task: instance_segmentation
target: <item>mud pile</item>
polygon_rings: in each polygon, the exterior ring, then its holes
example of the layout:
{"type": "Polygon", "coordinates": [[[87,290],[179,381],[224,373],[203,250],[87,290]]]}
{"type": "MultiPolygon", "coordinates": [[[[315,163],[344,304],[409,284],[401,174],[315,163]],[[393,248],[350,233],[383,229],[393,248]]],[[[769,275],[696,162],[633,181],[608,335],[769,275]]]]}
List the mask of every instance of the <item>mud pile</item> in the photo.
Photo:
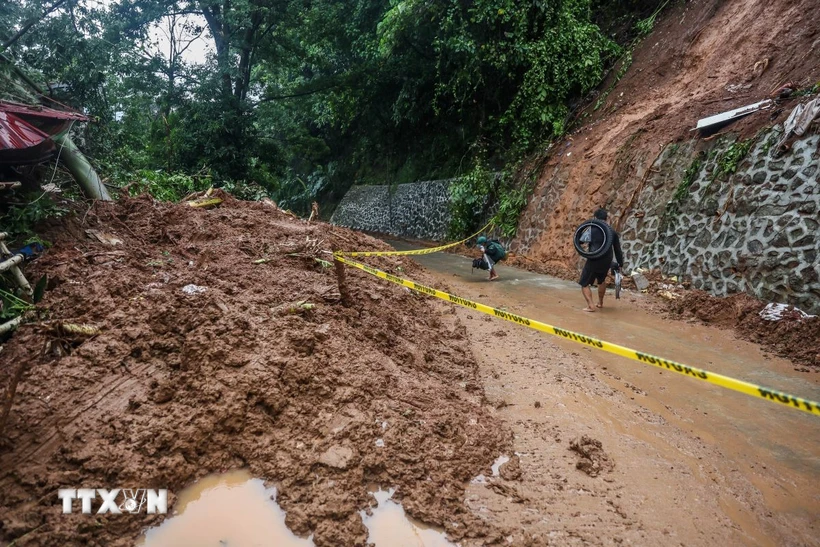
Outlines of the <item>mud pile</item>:
{"type": "Polygon", "coordinates": [[[685,291],[681,299],[670,302],[670,309],[674,314],[685,317],[694,317],[705,323],[726,328],[732,328],[744,338],[763,345],[796,363],[820,367],[820,317],[805,318],[795,311],[786,312],[778,321],[772,321],[762,318],[760,312],[766,307],[764,303],[744,293],[722,298],[712,296],[700,290],[685,291]]]}
{"type": "MultiPolygon", "coordinates": [[[[176,492],[206,474],[242,467],[276,485],[289,527],[299,535],[313,534],[317,545],[363,545],[367,535],[357,511],[369,505],[368,486],[398,487],[396,496],[413,517],[444,527],[453,539],[495,533],[488,526],[463,510],[464,485],[509,447],[509,435],[483,405],[484,398],[462,326],[447,305],[349,269],[346,277],[354,303],[349,309],[340,303],[334,272],[316,259],[330,260],[324,249],[385,249],[381,242],[345,229],[294,219],[270,204],[240,202],[227,197],[219,209],[203,210],[141,198],[94,206],[83,218],[64,222],[51,238],[55,247],[28,268],[34,277],[47,272],[51,284],[39,311],[44,322],[66,321],[97,326],[102,334],[80,342],[58,337],[42,326],[26,325],[1,349],[0,388],[4,389],[18,364],[28,365],[0,445],[0,542],[18,541],[14,545],[131,545],[144,529],[161,523],[160,515],[62,515],[57,494],[58,488],[168,488],[170,509],[176,492]],[[86,229],[96,230],[103,238],[86,238],[86,229]]],[[[408,259],[369,259],[373,265],[423,281],[427,276],[408,259]]]]}

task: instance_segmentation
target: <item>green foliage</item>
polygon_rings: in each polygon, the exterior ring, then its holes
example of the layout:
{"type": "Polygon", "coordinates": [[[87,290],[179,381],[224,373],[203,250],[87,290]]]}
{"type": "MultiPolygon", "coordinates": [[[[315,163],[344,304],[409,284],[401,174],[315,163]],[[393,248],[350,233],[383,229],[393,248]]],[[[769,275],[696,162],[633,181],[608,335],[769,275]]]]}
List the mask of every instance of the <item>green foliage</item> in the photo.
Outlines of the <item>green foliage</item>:
{"type": "Polygon", "coordinates": [[[479,159],[469,173],[453,181],[449,187],[451,212],[450,235],[454,238],[462,237],[478,228],[478,224],[486,209],[497,179],[496,174],[489,170],[486,164],[479,155],[479,159]]]}
{"type": "Polygon", "coordinates": [[[129,195],[134,196],[147,193],[156,199],[162,201],[179,201],[190,194],[208,189],[211,185],[210,175],[198,176],[192,176],[182,173],[166,173],[162,171],[141,170],[134,174],[136,178],[131,181],[128,189],[129,195]]]}
{"type": "Polygon", "coordinates": [[[639,21],[635,24],[635,32],[639,38],[643,38],[649,35],[653,30],[657,14],[658,13],[654,13],[649,17],[639,21]]]}
{"type": "Polygon", "coordinates": [[[662,4],[660,4],[654,12],[647,18],[639,20],[634,26],[634,30],[636,34],[636,41],[644,38],[650,34],[654,28],[657,16],[664,8],[668,4],[669,0],[665,0],[662,4]]]}
{"type": "Polygon", "coordinates": [[[510,239],[515,236],[520,215],[527,203],[535,179],[507,170],[500,172],[491,172],[480,153],[472,170],[464,176],[454,180],[450,186],[450,197],[451,215],[450,234],[452,238],[463,237],[476,230],[491,211],[494,226],[500,233],[502,237],[510,239]]]}
{"type": "Polygon", "coordinates": [[[738,141],[729,146],[727,150],[723,152],[719,155],[715,169],[713,172],[713,180],[724,179],[730,175],[735,173],[741,161],[745,158],[752,146],[754,139],[746,139],[748,140],[738,141]]]}
{"type": "Polygon", "coordinates": [[[666,206],[660,224],[660,230],[662,234],[671,224],[674,218],[679,212],[680,205],[689,193],[689,189],[698,177],[706,159],[706,155],[701,151],[693,160],[689,166],[685,171],[681,180],[672,197],[666,206]]]}
{"type": "Polygon", "coordinates": [[[770,134],[766,139],[766,140],[762,146],[761,150],[764,155],[768,153],[773,145],[777,142],[777,136],[774,134],[770,134]]]}
{"type": "MultiPolygon", "coordinates": [[[[512,162],[565,131],[571,105],[596,87],[622,51],[601,29],[600,13],[632,17],[651,9],[647,0],[569,0],[561,2],[520,2],[513,0],[276,0],[261,2],[242,0],[117,0],[101,3],[94,0],[71,0],[37,24],[6,53],[40,82],[63,82],[68,91],[55,97],[89,113],[97,122],[82,127],[84,148],[102,176],[122,185],[136,180],[130,192],[147,191],[159,199],[175,200],[213,183],[248,199],[271,195],[280,205],[306,213],[312,201],[337,202],[353,183],[387,184],[453,177],[466,165],[477,165],[473,173],[512,162]],[[210,55],[196,64],[183,55],[187,43],[203,32],[210,55]],[[151,44],[154,25],[176,41],[161,51],[151,44]],[[178,14],[207,12],[207,20],[178,14]],[[486,155],[476,156],[476,143],[481,143],[486,155]]],[[[525,200],[522,191],[500,180],[489,185],[475,180],[456,191],[461,221],[484,198],[511,220],[525,200]]],[[[53,3],[45,0],[9,0],[0,11],[12,30],[53,3]]],[[[621,62],[618,78],[630,67],[630,55],[621,62]]]]}
{"type": "MultiPolygon", "coordinates": [[[[7,290],[0,288],[0,323],[14,318],[29,310],[34,309],[33,305],[19,298],[7,290]]],[[[0,277],[0,287],[4,286],[8,287],[12,286],[11,282],[6,280],[5,277],[0,277]]]]}
{"type": "Polygon", "coordinates": [[[793,97],[802,97],[809,96],[820,93],[820,82],[818,82],[813,85],[809,87],[806,87],[795,92],[794,91],[793,97]]]}
{"type": "Polygon", "coordinates": [[[688,193],[689,189],[699,174],[703,164],[703,158],[702,154],[699,154],[685,171],[681,181],[672,197],[672,202],[681,202],[688,193]]]}
{"type": "MultiPolygon", "coordinates": [[[[531,189],[529,185],[525,185],[519,188],[513,188],[511,184],[502,185],[502,189],[499,196],[499,202],[498,209],[494,218],[497,227],[504,238],[511,239],[515,236],[517,229],[520,216],[527,203],[527,199],[531,189]]],[[[511,180],[511,177],[505,177],[504,181],[511,180]]]]}
{"type": "Polygon", "coordinates": [[[269,197],[269,193],[266,189],[255,183],[248,183],[244,181],[237,181],[229,180],[222,183],[220,187],[222,189],[239,199],[249,201],[258,201],[264,198],[269,197]]]}
{"type": "Polygon", "coordinates": [[[42,194],[27,194],[19,197],[23,200],[28,199],[26,204],[9,206],[0,216],[0,223],[3,227],[3,231],[8,232],[13,240],[25,240],[25,243],[39,242],[45,245],[48,244],[35,235],[34,229],[36,225],[49,218],[60,218],[67,213],[68,209],[54,201],[50,196],[42,194]]]}

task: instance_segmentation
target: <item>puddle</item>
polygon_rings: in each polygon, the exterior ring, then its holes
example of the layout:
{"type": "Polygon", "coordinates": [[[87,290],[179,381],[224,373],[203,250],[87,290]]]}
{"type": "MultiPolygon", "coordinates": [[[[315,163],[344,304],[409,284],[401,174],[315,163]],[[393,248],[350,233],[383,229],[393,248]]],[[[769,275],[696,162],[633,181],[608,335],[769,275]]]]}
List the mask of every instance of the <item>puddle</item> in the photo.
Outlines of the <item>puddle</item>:
{"type": "Polygon", "coordinates": [[[505,455],[501,455],[495,461],[491,467],[492,471],[492,476],[499,476],[500,472],[500,467],[504,464],[510,461],[509,457],[505,455]]]}
{"type": "Polygon", "coordinates": [[[314,546],[312,539],[303,539],[296,536],[285,526],[285,513],[272,498],[276,492],[274,488],[265,488],[263,480],[252,478],[245,470],[234,470],[227,473],[207,476],[179,494],[174,507],[174,515],[164,521],[160,526],[148,530],[139,545],[147,547],[174,547],[186,545],[206,545],[224,547],[244,546],[297,547],[314,546]]]}
{"type": "Polygon", "coordinates": [[[372,515],[368,516],[365,511],[360,511],[361,518],[368,531],[368,542],[374,544],[378,547],[456,547],[446,539],[444,532],[428,527],[408,517],[400,504],[390,499],[395,492],[395,488],[387,491],[380,489],[370,492],[378,502],[378,506],[372,509],[372,515]]]}

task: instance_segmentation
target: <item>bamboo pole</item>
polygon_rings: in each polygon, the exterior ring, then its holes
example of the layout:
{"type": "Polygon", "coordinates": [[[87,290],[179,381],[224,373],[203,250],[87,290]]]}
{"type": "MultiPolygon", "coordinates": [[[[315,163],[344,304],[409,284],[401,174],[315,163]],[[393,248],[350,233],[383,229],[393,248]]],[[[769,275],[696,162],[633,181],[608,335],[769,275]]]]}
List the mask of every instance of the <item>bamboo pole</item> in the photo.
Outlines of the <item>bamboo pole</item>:
{"type": "Polygon", "coordinates": [[[54,141],[63,147],[60,152],[60,158],[82,189],[87,198],[105,201],[110,201],[112,200],[106,188],[93,168],[88,161],[71,140],[66,132],[53,137],[54,141]]]}
{"type": "MultiPolygon", "coordinates": [[[[21,254],[15,254],[15,255],[1,262],[0,263],[0,272],[9,270],[17,284],[29,298],[33,295],[33,290],[20,269],[18,265],[24,261],[24,256],[21,254]]],[[[8,248],[5,244],[4,240],[7,234],[2,232],[0,239],[0,253],[7,255],[11,254],[8,248]]]]}
{"type": "Polygon", "coordinates": [[[23,262],[24,258],[22,254],[18,254],[0,262],[0,272],[6,271],[16,267],[19,264],[23,262]]]}
{"type": "Polygon", "coordinates": [[[16,329],[21,324],[22,320],[22,315],[0,325],[0,335],[3,335],[16,329]]]}

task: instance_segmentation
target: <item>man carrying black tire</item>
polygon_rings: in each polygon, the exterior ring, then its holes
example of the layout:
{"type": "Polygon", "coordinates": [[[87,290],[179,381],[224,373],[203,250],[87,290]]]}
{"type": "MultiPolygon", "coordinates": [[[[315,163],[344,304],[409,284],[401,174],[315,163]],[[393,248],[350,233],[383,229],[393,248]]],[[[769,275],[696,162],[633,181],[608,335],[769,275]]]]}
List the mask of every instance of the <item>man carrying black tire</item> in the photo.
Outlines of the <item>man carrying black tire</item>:
{"type": "Polygon", "coordinates": [[[623,258],[619,234],[606,223],[608,215],[606,210],[601,208],[595,211],[594,216],[600,227],[596,229],[588,229],[589,251],[598,254],[602,247],[608,245],[609,249],[600,256],[586,261],[579,282],[582,288],[582,293],[587,303],[587,307],[582,310],[588,312],[595,312],[596,308],[603,308],[603,302],[606,291],[606,278],[610,269],[619,270],[623,263],[623,258]],[[598,305],[594,303],[591,288],[593,282],[598,282],[598,305]],[[616,262],[613,265],[613,254],[616,262]]]}

